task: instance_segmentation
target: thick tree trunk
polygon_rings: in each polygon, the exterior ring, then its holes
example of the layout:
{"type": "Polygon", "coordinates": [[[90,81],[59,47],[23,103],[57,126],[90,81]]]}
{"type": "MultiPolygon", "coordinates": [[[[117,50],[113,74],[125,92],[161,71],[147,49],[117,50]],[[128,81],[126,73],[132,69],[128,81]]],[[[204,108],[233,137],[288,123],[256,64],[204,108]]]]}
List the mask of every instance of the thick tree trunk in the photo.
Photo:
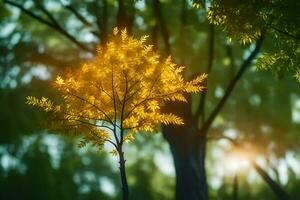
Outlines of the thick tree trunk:
{"type": "Polygon", "coordinates": [[[170,110],[174,110],[178,111],[180,116],[184,118],[185,125],[181,126],[169,126],[163,127],[163,134],[165,138],[169,143],[174,162],[176,173],[176,200],[208,200],[208,193],[206,177],[205,166],[205,160],[206,138],[202,136],[200,140],[196,139],[197,131],[197,124],[193,118],[190,118],[191,115],[189,105],[182,103],[176,103],[178,104],[169,105],[166,111],[170,110]]]}
{"type": "Polygon", "coordinates": [[[205,166],[205,148],[202,143],[199,149],[193,148],[187,151],[182,151],[182,149],[174,144],[170,143],[171,150],[174,161],[175,168],[176,172],[176,200],[207,200],[208,198],[206,177],[205,166]]]}

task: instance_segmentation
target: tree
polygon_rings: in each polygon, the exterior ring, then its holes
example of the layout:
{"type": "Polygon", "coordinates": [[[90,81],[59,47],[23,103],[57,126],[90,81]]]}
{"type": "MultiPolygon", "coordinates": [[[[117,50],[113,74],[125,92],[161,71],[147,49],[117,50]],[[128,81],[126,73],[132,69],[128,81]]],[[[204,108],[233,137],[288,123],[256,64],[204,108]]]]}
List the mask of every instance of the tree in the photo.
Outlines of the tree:
{"type": "MultiPolygon", "coordinates": [[[[177,63],[185,63],[189,74],[201,73],[205,72],[210,74],[206,84],[208,92],[189,97],[191,103],[170,106],[170,110],[175,111],[184,119],[187,125],[173,128],[169,126],[164,129],[164,136],[170,144],[175,163],[177,178],[176,194],[178,199],[196,199],[207,198],[206,171],[213,173],[210,168],[205,171],[205,163],[211,159],[210,154],[206,155],[206,138],[208,130],[201,133],[204,122],[209,119],[208,127],[210,136],[216,133],[222,135],[229,129],[237,130],[237,139],[248,142],[259,148],[263,157],[274,156],[281,159],[287,150],[298,152],[299,148],[296,142],[299,138],[297,134],[299,126],[291,117],[294,110],[293,96],[298,99],[297,85],[282,72],[289,71],[296,72],[297,65],[291,66],[291,62],[295,63],[299,57],[297,51],[299,47],[294,39],[299,35],[298,16],[299,4],[296,0],[292,1],[194,1],[207,3],[200,9],[195,9],[186,1],[125,1],[77,1],[64,5],[56,1],[44,1],[38,5],[36,1],[17,2],[5,0],[6,4],[2,9],[9,12],[13,17],[6,17],[1,22],[4,27],[9,26],[11,21],[17,26],[5,40],[1,41],[1,50],[6,52],[1,60],[3,72],[13,70],[6,66],[18,66],[22,73],[30,71],[32,67],[41,64],[52,70],[54,74],[64,66],[72,66],[77,67],[80,57],[89,58],[94,51],[97,43],[105,41],[105,34],[117,24],[128,27],[128,31],[139,34],[151,33],[151,39],[156,48],[171,54],[177,63]],[[261,71],[255,72],[252,68],[258,65],[267,67],[272,66],[275,72],[279,70],[280,81],[270,74],[261,71]],[[228,19],[225,23],[219,24],[222,29],[213,24],[208,24],[220,13],[228,19]],[[280,60],[274,59],[274,55],[283,51],[289,57],[283,56],[280,60]],[[20,9],[20,15],[15,16],[11,11],[14,7],[20,9]],[[247,40],[243,43],[240,36],[250,35],[251,41],[247,40]],[[278,31],[271,28],[264,22],[269,22],[272,17],[272,24],[278,31]],[[207,20],[207,10],[212,10],[211,19],[207,20]],[[266,58],[263,62],[256,62],[262,55],[266,58]],[[223,30],[224,28],[229,34],[230,40],[223,30]],[[266,31],[262,38],[261,30],[266,31]],[[233,27],[233,33],[227,26],[233,27]],[[64,33],[73,36],[73,40],[64,33]],[[273,56],[265,57],[266,53],[273,56]],[[196,140],[200,135],[202,140],[196,140]],[[260,46],[263,39],[263,48],[260,46]],[[253,45],[257,40],[257,46],[253,45]],[[258,29],[259,34],[255,34],[258,29]],[[289,70],[285,70],[287,65],[289,70]],[[53,5],[48,6],[49,2],[53,5]]],[[[214,147],[209,143],[208,151],[214,147]]],[[[36,86],[30,83],[30,87],[36,86]]]]}
{"type": "Polygon", "coordinates": [[[294,0],[288,1],[282,1],[278,0],[270,1],[249,1],[243,2],[235,0],[224,1],[220,0],[214,0],[208,11],[208,18],[211,23],[223,27],[230,37],[238,40],[245,44],[255,41],[267,31],[271,37],[275,37],[272,51],[267,51],[260,57],[257,63],[257,67],[260,69],[272,69],[278,73],[282,73],[287,70],[292,70],[295,74],[296,77],[299,81],[299,52],[300,52],[298,43],[300,39],[300,29],[298,25],[300,17],[298,10],[300,6],[299,1],[294,0]]]}
{"type": "Polygon", "coordinates": [[[61,100],[55,103],[44,97],[40,99],[31,96],[27,97],[27,104],[41,108],[47,112],[51,112],[52,123],[48,125],[52,131],[79,134],[84,136],[80,144],[80,148],[90,143],[101,148],[107,142],[113,145],[114,149],[111,153],[119,156],[119,164],[123,194],[123,199],[127,200],[129,195],[125,167],[125,161],[123,149],[123,143],[134,139],[134,135],[139,132],[157,132],[157,128],[160,123],[166,125],[170,124],[179,125],[183,125],[183,120],[175,114],[163,112],[163,106],[170,101],[177,101],[186,102],[185,94],[200,92],[203,88],[201,84],[206,77],[205,74],[197,77],[190,81],[185,82],[182,74],[184,67],[179,67],[171,61],[171,56],[164,60],[162,60],[157,53],[153,51],[151,45],[145,45],[146,37],[142,37],[139,41],[127,35],[126,29],[120,31],[115,27],[114,35],[105,46],[99,47],[97,51],[97,57],[95,60],[85,64],[77,70],[72,70],[63,77],[58,76],[53,86],[59,94],[61,100]]]}
{"type": "MultiPolygon", "coordinates": [[[[189,105],[177,106],[177,113],[182,113],[190,124],[183,126],[179,129],[168,127],[164,128],[164,136],[170,144],[174,160],[177,175],[176,196],[177,199],[198,199],[204,200],[208,199],[207,178],[206,179],[205,160],[207,136],[214,122],[231,95],[238,82],[259,54],[267,31],[271,37],[278,37],[275,47],[271,48],[276,51],[271,56],[268,52],[262,55],[257,62],[258,68],[265,69],[273,68],[278,73],[291,69],[296,73],[296,77],[298,77],[298,69],[299,53],[298,37],[299,31],[298,21],[294,19],[299,19],[298,13],[295,9],[299,9],[299,3],[295,3],[286,1],[255,1],[243,2],[234,0],[230,1],[210,1],[211,5],[209,6],[201,1],[194,1],[194,6],[207,9],[207,17],[210,22],[210,34],[207,66],[205,73],[211,74],[213,65],[215,58],[215,29],[214,25],[220,25],[228,32],[230,37],[237,39],[244,45],[255,42],[255,46],[241,64],[238,70],[233,76],[225,88],[224,93],[208,115],[206,105],[207,100],[206,93],[201,94],[200,101],[196,112],[192,112],[189,105]],[[287,10],[291,11],[287,15],[281,15],[287,10]],[[175,133],[178,137],[171,137],[175,133]],[[281,26],[283,30],[275,27],[281,26]],[[183,137],[182,131],[185,133],[183,137]]],[[[228,55],[230,64],[234,67],[234,60],[231,47],[228,47],[228,55]]],[[[208,87],[208,93],[212,89],[208,87]]],[[[205,82],[205,86],[209,83],[205,82]]],[[[175,110],[175,106],[171,108],[175,110]]],[[[167,37],[166,41],[170,40],[167,37]]]]}

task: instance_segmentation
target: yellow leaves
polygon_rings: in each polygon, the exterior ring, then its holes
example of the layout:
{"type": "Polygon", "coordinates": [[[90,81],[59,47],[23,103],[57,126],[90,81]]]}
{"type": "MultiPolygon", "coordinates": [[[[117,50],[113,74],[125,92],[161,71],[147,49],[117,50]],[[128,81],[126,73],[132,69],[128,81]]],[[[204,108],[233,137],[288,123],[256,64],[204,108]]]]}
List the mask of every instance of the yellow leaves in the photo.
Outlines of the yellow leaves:
{"type": "Polygon", "coordinates": [[[145,35],[141,37],[140,40],[141,44],[145,43],[149,37],[148,35],[145,35]]]}
{"type": "MultiPolygon", "coordinates": [[[[153,46],[145,44],[147,40],[148,36],[142,36],[139,40],[129,36],[125,29],[121,30],[114,28],[113,33],[106,46],[97,48],[97,56],[95,60],[85,63],[79,68],[70,71],[66,74],[57,77],[54,82],[54,86],[61,98],[58,104],[54,106],[50,100],[43,98],[40,100],[33,97],[27,97],[27,103],[34,106],[40,107],[46,111],[54,111],[56,115],[64,120],[57,122],[57,126],[63,126],[67,130],[83,133],[85,139],[83,143],[91,142],[95,145],[100,146],[106,141],[111,141],[112,131],[116,126],[118,130],[115,134],[120,134],[121,130],[127,136],[123,139],[127,142],[134,140],[134,135],[138,132],[155,132],[160,124],[171,125],[182,125],[183,121],[180,117],[171,113],[167,114],[163,113],[161,108],[170,101],[186,101],[185,94],[200,91],[204,88],[201,85],[207,75],[201,75],[190,81],[186,82],[183,76],[184,66],[179,66],[174,62],[170,56],[165,59],[161,59],[159,54],[153,50],[153,46]],[[105,128],[101,127],[104,122],[105,128]]],[[[115,151],[111,154],[116,155],[115,151]]]]}
{"type": "Polygon", "coordinates": [[[148,107],[151,111],[155,111],[159,109],[160,107],[158,102],[154,100],[153,101],[149,101],[147,105],[148,107]]]}
{"type": "Polygon", "coordinates": [[[95,129],[94,127],[95,132],[94,132],[97,136],[98,139],[103,139],[101,140],[110,139],[110,135],[107,131],[103,129],[99,129],[99,128],[95,130],[95,129]]]}
{"type": "Polygon", "coordinates": [[[195,8],[200,9],[198,8],[202,8],[202,4],[198,3],[192,3],[192,7],[195,8]]]}
{"type": "Polygon", "coordinates": [[[121,37],[122,41],[125,41],[128,37],[126,28],[122,30],[121,31],[121,37]]]}
{"type": "Polygon", "coordinates": [[[118,151],[115,149],[114,149],[109,152],[112,156],[117,156],[118,155],[118,151]]]}
{"type": "Polygon", "coordinates": [[[187,102],[187,101],[183,94],[179,93],[175,93],[175,94],[168,96],[164,97],[165,100],[172,101],[178,101],[187,102]]]}
{"type": "Polygon", "coordinates": [[[144,55],[146,55],[153,50],[153,45],[145,45],[143,51],[144,55]]]}
{"type": "Polygon", "coordinates": [[[183,120],[179,117],[173,114],[161,114],[159,117],[159,121],[164,124],[167,125],[173,124],[176,125],[182,125],[184,124],[183,120]]]}
{"type": "Polygon", "coordinates": [[[92,104],[96,103],[95,102],[95,97],[93,96],[89,96],[88,98],[88,102],[90,102],[92,104]]]}
{"type": "Polygon", "coordinates": [[[138,117],[134,116],[129,116],[131,117],[127,117],[125,120],[124,118],[123,125],[125,128],[133,127],[137,127],[139,125],[139,121],[138,117]]]}
{"type": "Polygon", "coordinates": [[[216,10],[211,8],[209,8],[209,10],[207,12],[207,17],[209,22],[216,25],[221,25],[225,24],[227,20],[226,21],[226,16],[218,13],[215,13],[216,10]]]}
{"type": "Polygon", "coordinates": [[[124,141],[127,142],[132,142],[135,138],[134,137],[134,133],[129,133],[125,136],[124,141]]]}
{"type": "Polygon", "coordinates": [[[64,85],[65,83],[63,79],[59,76],[57,76],[55,83],[58,85],[64,85]]]}
{"type": "Polygon", "coordinates": [[[154,125],[144,124],[140,129],[141,131],[150,132],[154,132],[155,130],[153,126],[154,125]]]}
{"type": "Polygon", "coordinates": [[[119,32],[118,27],[115,27],[113,30],[113,35],[116,36],[119,32]]]}
{"type": "Polygon", "coordinates": [[[189,93],[194,93],[202,91],[204,88],[199,84],[201,83],[207,78],[207,74],[201,74],[203,75],[198,76],[194,79],[193,80],[186,83],[185,87],[185,91],[189,93]]]}
{"type": "Polygon", "coordinates": [[[27,99],[26,103],[29,105],[33,105],[32,106],[43,108],[42,109],[47,112],[52,111],[57,111],[61,108],[60,107],[54,106],[52,102],[48,99],[44,97],[43,97],[40,99],[34,98],[36,97],[29,96],[25,98],[27,99]]]}

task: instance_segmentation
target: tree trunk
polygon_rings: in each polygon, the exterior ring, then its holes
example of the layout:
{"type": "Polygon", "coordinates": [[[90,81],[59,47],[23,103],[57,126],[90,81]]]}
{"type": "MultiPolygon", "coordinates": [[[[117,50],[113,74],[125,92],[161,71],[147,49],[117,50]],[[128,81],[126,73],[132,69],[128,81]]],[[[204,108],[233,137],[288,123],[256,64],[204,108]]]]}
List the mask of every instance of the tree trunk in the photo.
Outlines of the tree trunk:
{"type": "Polygon", "coordinates": [[[122,190],[122,194],[123,198],[122,199],[124,200],[128,200],[129,198],[129,192],[127,180],[126,173],[125,165],[124,152],[121,151],[119,154],[119,162],[120,166],[119,166],[121,178],[122,190]]]}
{"type": "Polygon", "coordinates": [[[176,173],[176,200],[208,200],[207,184],[206,179],[204,151],[204,145],[197,151],[196,149],[188,151],[187,152],[183,151],[177,146],[170,143],[172,155],[173,156],[176,173]]]}
{"type": "Polygon", "coordinates": [[[201,136],[201,140],[196,139],[197,131],[196,123],[194,119],[190,117],[190,109],[188,104],[183,104],[179,103],[168,107],[168,109],[174,110],[175,109],[180,112],[180,116],[184,118],[185,125],[181,126],[167,126],[163,127],[163,134],[165,138],[169,143],[173,159],[176,172],[176,200],[208,200],[208,193],[206,177],[205,164],[205,160],[206,138],[201,136]]]}

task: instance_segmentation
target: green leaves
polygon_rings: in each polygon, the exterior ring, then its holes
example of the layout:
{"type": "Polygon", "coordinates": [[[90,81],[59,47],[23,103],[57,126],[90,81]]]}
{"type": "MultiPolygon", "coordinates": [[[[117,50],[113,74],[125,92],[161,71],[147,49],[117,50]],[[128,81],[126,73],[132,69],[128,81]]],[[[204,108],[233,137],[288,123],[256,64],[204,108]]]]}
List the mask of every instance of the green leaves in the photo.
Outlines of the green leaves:
{"type": "Polygon", "coordinates": [[[299,12],[300,6],[299,2],[295,0],[287,1],[273,0],[275,1],[256,1],[248,0],[244,1],[230,0],[226,1],[218,0],[214,0],[207,14],[208,20],[212,23],[223,28],[227,32],[229,36],[239,41],[245,45],[249,44],[257,40],[262,34],[266,33],[272,40],[272,44],[269,46],[272,51],[267,51],[258,59],[257,64],[258,69],[271,70],[277,73],[282,73],[286,71],[293,71],[295,74],[300,65],[300,50],[299,46],[300,36],[300,31],[299,22],[300,16],[299,12]]]}

